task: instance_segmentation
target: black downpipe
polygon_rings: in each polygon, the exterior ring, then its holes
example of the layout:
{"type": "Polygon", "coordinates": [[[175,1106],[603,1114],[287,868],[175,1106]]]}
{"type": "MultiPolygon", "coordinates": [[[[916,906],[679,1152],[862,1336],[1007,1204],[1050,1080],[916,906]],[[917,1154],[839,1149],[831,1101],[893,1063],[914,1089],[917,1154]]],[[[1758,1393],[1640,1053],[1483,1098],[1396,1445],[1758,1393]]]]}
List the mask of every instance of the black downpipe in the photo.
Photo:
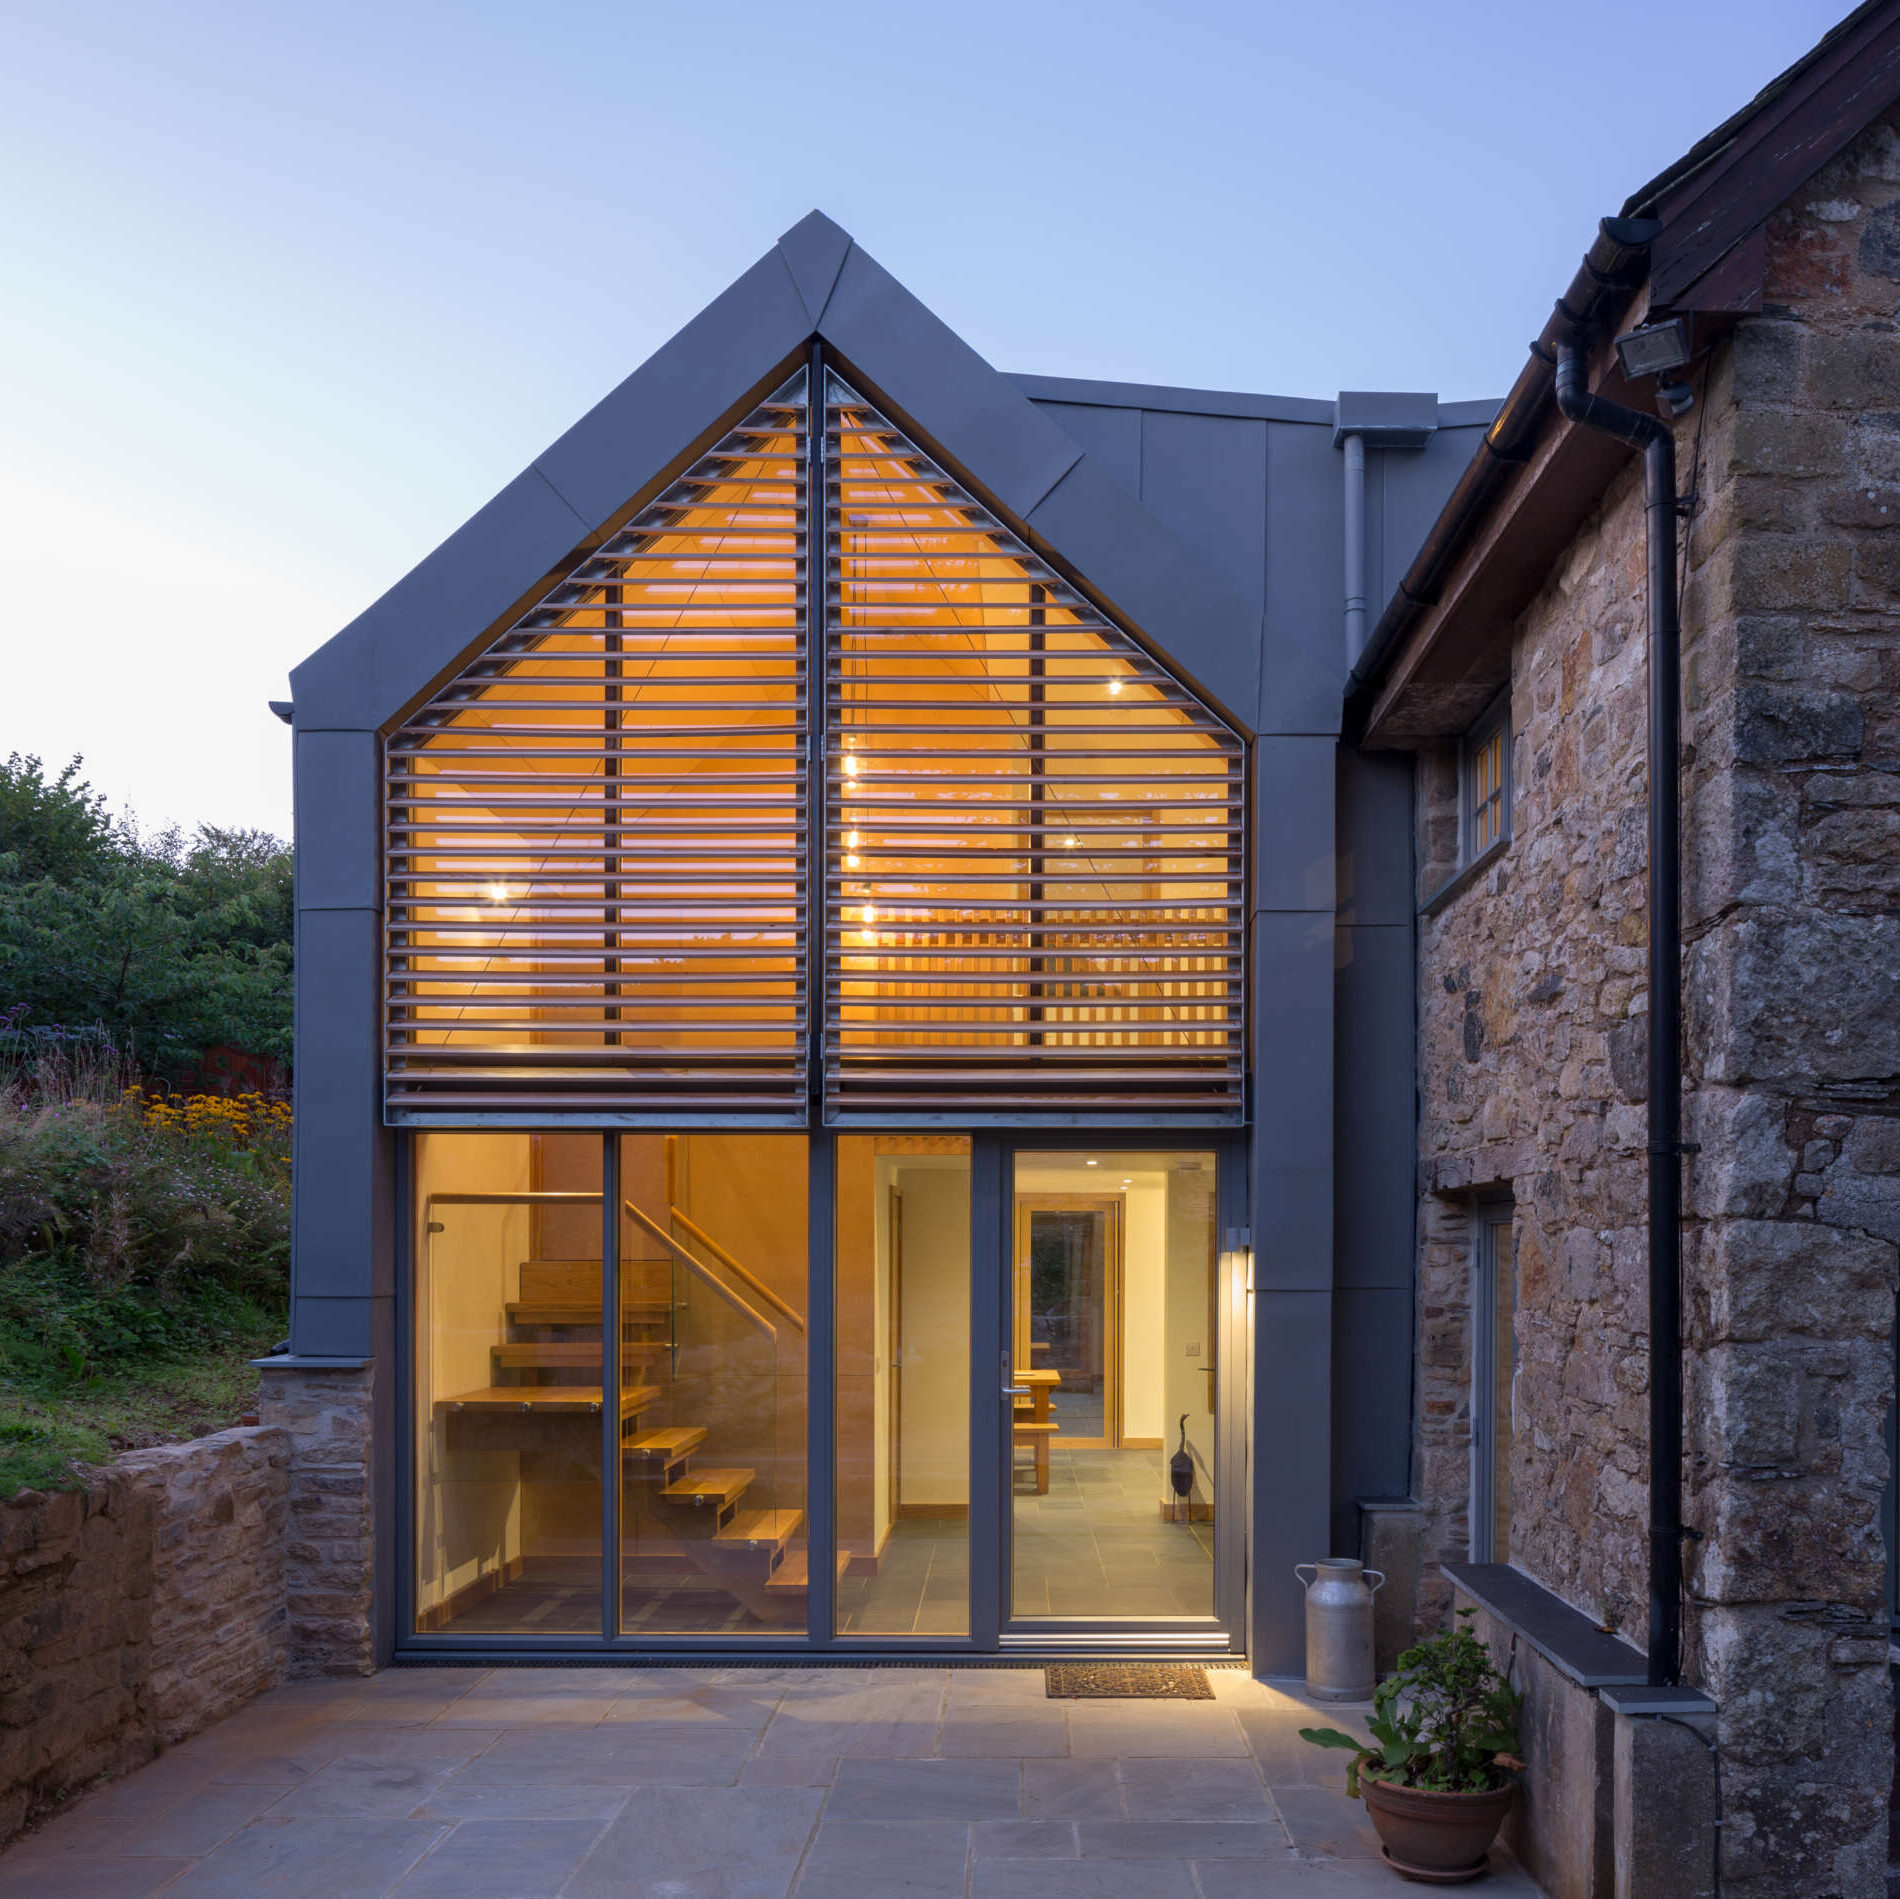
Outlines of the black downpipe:
{"type": "Polygon", "coordinates": [[[1575,340],[1556,344],[1555,392],[1559,410],[1568,420],[1643,449],[1645,463],[1649,653],[1648,690],[1648,980],[1650,1016],[1648,1058],[1648,1219],[1650,1512],[1648,1673],[1652,1685],[1674,1685],[1680,1680],[1682,1563],[1681,1474],[1683,1444],[1680,1285],[1681,1143],[1679,785],[1680,632],[1677,605],[1677,504],[1674,436],[1662,420],[1591,395],[1582,351],[1575,340]]]}

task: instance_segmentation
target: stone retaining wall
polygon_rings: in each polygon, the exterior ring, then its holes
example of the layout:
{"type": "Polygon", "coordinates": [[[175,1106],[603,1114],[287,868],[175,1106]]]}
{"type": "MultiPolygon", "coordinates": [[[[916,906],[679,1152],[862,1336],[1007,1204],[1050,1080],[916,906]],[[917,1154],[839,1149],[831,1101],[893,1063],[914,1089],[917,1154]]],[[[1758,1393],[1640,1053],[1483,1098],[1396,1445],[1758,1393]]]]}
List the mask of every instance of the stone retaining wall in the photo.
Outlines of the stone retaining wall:
{"type": "Polygon", "coordinates": [[[127,1456],[94,1476],[87,1489],[53,1495],[27,1490],[0,1507],[0,1842],[13,1835],[35,1809],[104,1773],[127,1771],[282,1680],[288,1661],[289,1619],[285,1604],[284,1551],[293,1443],[282,1429],[246,1428],[127,1456]]]}

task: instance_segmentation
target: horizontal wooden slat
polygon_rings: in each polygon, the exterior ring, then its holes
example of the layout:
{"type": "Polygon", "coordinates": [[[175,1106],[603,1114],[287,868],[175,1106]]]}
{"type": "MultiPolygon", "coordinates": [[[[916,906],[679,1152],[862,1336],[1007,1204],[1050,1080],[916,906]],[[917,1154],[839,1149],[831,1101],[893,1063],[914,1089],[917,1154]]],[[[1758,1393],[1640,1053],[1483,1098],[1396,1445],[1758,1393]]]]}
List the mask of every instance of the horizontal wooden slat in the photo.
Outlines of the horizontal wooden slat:
{"type": "Polygon", "coordinates": [[[825,1093],[833,1115],[1129,1112],[1235,1120],[1243,1099],[1244,744],[1163,667],[879,413],[834,376],[827,391],[827,783],[825,1093]]]}
{"type": "Polygon", "coordinates": [[[789,1115],[803,1106],[810,1034],[804,945],[807,694],[804,381],[801,373],[570,573],[388,741],[385,1017],[387,1096],[392,1114],[720,1112],[789,1115]]]}

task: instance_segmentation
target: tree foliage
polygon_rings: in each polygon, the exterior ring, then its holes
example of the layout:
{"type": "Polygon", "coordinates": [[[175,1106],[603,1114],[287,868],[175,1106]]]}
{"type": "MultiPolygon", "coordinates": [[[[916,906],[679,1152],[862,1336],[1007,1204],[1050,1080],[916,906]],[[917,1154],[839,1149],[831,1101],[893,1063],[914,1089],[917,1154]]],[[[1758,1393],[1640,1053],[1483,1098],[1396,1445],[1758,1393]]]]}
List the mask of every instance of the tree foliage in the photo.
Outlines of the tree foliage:
{"type": "Polygon", "coordinates": [[[203,827],[189,836],[175,829],[146,838],[129,822],[112,822],[101,797],[82,780],[78,758],[49,779],[39,758],[14,754],[0,765],[0,1019],[19,1037],[96,1034],[132,1051],[147,1070],[164,1076],[191,1072],[208,1049],[226,1044],[288,1060],[293,904],[289,848],[266,832],[203,827]]]}

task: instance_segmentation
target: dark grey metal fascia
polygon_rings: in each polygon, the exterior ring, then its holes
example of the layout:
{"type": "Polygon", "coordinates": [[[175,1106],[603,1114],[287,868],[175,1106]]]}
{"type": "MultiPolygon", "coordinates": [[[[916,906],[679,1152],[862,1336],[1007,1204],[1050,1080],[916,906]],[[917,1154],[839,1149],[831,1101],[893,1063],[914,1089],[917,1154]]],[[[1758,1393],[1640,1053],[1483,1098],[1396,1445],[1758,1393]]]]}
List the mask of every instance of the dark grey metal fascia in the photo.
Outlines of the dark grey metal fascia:
{"type": "Polygon", "coordinates": [[[1326,424],[1333,419],[1333,403],[1321,399],[1012,373],[1005,378],[1033,402],[1142,409],[1234,419],[1326,424]]]}

